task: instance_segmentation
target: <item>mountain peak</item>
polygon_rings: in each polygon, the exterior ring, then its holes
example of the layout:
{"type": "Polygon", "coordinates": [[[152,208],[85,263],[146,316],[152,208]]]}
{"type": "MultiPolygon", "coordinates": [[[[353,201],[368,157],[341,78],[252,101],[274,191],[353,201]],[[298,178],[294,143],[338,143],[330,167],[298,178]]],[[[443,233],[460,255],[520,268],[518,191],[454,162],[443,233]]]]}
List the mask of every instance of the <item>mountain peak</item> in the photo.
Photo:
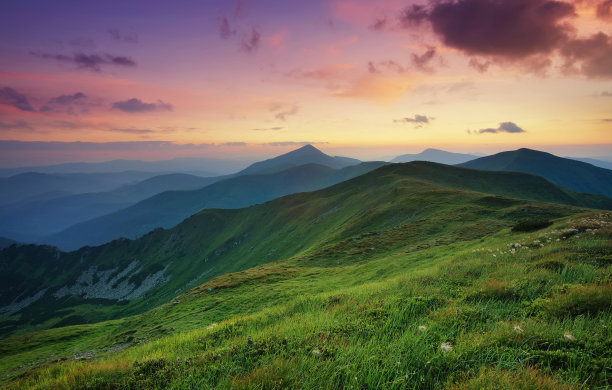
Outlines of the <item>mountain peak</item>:
{"type": "Polygon", "coordinates": [[[307,144],[297,149],[273,158],[255,163],[239,173],[242,174],[258,174],[271,173],[286,169],[290,167],[312,163],[323,165],[335,169],[339,169],[351,165],[359,164],[358,160],[340,157],[331,157],[310,144],[307,144]]]}
{"type": "Polygon", "coordinates": [[[314,153],[319,154],[324,154],[324,153],[312,145],[311,144],[307,144],[299,148],[288,153],[287,154],[295,153],[306,154],[306,153],[310,154],[314,153]]]}

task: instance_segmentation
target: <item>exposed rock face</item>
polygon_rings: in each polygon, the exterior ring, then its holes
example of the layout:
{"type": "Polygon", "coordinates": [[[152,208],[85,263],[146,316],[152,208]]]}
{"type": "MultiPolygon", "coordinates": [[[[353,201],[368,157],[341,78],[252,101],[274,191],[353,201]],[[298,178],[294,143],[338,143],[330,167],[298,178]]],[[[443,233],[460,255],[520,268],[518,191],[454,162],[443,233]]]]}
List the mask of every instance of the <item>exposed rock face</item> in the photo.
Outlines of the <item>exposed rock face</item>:
{"type": "Polygon", "coordinates": [[[65,286],[54,293],[54,297],[59,298],[67,296],[81,296],[87,299],[100,298],[118,300],[128,300],[138,298],[158,284],[166,282],[169,278],[168,276],[163,276],[169,265],[168,263],[165,268],[146,277],[137,287],[135,283],[130,283],[130,278],[135,275],[140,273],[142,269],[139,265],[138,261],[134,260],[125,268],[117,274],[118,268],[114,268],[103,271],[98,271],[97,267],[91,266],[79,276],[74,285],[70,286],[65,286]]]}
{"type": "Polygon", "coordinates": [[[26,297],[19,300],[20,296],[14,299],[10,304],[6,306],[0,307],[0,315],[10,315],[28,306],[36,301],[42,297],[47,290],[46,288],[41,290],[34,295],[30,297],[26,297]]]}

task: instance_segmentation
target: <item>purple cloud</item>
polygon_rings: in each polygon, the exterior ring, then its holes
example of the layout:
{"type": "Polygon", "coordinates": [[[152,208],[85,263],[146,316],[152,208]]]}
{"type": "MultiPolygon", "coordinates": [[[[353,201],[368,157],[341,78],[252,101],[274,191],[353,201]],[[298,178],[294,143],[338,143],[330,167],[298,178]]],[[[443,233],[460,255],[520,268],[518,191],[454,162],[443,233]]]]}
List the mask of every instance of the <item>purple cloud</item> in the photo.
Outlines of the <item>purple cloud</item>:
{"type": "Polygon", "coordinates": [[[402,25],[410,27],[428,22],[445,45],[461,50],[468,54],[493,56],[509,59],[519,59],[536,54],[548,53],[559,47],[563,42],[567,41],[572,30],[564,21],[576,13],[573,5],[562,1],[542,0],[464,0],[448,1],[430,0],[427,8],[416,5],[405,10],[401,16],[402,25]]]}
{"type": "Polygon", "coordinates": [[[27,97],[21,93],[9,87],[5,87],[0,89],[0,104],[8,105],[16,108],[23,111],[33,112],[35,110],[29,102],[27,97]]]}
{"type": "Polygon", "coordinates": [[[429,121],[434,119],[434,118],[423,115],[415,114],[412,118],[410,117],[406,117],[401,119],[397,119],[393,121],[396,123],[409,123],[421,125],[422,124],[427,124],[431,122],[429,121]]]}
{"type": "Polygon", "coordinates": [[[287,117],[293,115],[297,114],[299,110],[299,106],[295,104],[291,103],[273,103],[269,105],[269,110],[275,114],[275,118],[286,122],[287,117]]]}
{"type": "Polygon", "coordinates": [[[236,30],[232,30],[232,29],[228,20],[226,16],[217,20],[219,25],[218,28],[219,35],[222,39],[227,40],[229,39],[236,34],[236,30]]]}
{"type": "Polygon", "coordinates": [[[489,128],[481,129],[473,132],[469,131],[467,133],[474,134],[484,134],[488,133],[492,134],[505,133],[525,133],[526,131],[512,122],[501,122],[498,128],[489,128]]]}
{"type": "Polygon", "coordinates": [[[129,67],[133,67],[137,65],[135,61],[129,57],[123,56],[117,56],[109,54],[87,54],[80,52],[72,55],[56,54],[37,52],[31,52],[32,55],[42,58],[55,60],[61,62],[67,62],[75,65],[79,68],[97,72],[101,71],[101,65],[108,65],[129,67]]]}
{"type": "Polygon", "coordinates": [[[87,96],[81,92],[78,92],[72,95],[61,95],[57,97],[55,97],[49,100],[49,103],[54,104],[67,105],[86,98],[87,96]]]}
{"type": "Polygon", "coordinates": [[[261,38],[261,34],[257,28],[253,27],[250,34],[244,36],[241,43],[241,49],[248,53],[255,51],[259,46],[261,38]]]}
{"type": "Polygon", "coordinates": [[[0,121],[0,131],[6,130],[10,131],[15,130],[29,131],[28,132],[34,131],[34,130],[26,121],[22,120],[16,120],[18,121],[10,122],[6,122],[0,121]]]}
{"type": "Polygon", "coordinates": [[[428,47],[427,51],[420,55],[412,53],[412,62],[414,66],[418,69],[422,71],[429,72],[434,71],[429,65],[431,61],[432,61],[436,54],[436,47],[428,47]]]}
{"type": "Polygon", "coordinates": [[[135,33],[123,33],[117,29],[109,29],[107,31],[113,41],[129,43],[133,43],[135,44],[139,42],[138,35],[135,33]]]}
{"type": "Polygon", "coordinates": [[[120,101],[112,103],[112,109],[120,110],[121,111],[131,113],[157,112],[162,111],[173,111],[173,106],[160,100],[155,103],[146,103],[141,100],[136,98],[132,98],[124,101],[120,101]]]}
{"type": "Polygon", "coordinates": [[[600,32],[588,38],[571,40],[562,48],[561,52],[567,61],[564,65],[564,69],[571,72],[579,71],[586,76],[594,78],[612,78],[612,37],[600,32]]]}

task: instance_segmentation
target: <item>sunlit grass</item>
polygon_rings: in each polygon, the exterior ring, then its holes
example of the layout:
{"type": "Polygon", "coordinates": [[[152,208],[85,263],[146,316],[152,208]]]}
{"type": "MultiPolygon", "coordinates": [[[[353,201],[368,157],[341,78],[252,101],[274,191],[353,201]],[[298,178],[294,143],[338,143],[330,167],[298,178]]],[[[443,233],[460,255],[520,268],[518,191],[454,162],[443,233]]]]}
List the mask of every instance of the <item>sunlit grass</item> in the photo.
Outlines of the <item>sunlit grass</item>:
{"type": "MultiPolygon", "coordinates": [[[[593,234],[574,234],[561,240],[567,230],[594,216],[559,219],[551,226],[535,232],[511,232],[509,227],[479,238],[413,249],[398,242],[405,232],[395,228],[357,240],[347,240],[320,252],[273,263],[216,278],[176,298],[177,304],[167,304],[141,315],[109,323],[63,328],[16,337],[3,344],[1,361],[7,388],[355,388],[550,389],[563,388],[609,388],[612,359],[612,265],[606,261],[612,251],[610,230],[601,228],[593,234]],[[361,247],[391,248],[368,256],[359,253],[361,247]]],[[[597,220],[611,222],[609,214],[597,220]]]]}

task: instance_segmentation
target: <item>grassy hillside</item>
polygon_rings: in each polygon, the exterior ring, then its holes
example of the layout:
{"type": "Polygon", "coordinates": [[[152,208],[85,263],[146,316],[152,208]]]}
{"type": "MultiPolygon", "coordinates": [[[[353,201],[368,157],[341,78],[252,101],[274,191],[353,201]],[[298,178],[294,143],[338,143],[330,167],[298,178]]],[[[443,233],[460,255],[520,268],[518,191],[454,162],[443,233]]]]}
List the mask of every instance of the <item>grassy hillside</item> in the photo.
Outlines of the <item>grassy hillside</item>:
{"type": "Polygon", "coordinates": [[[555,184],[573,191],[605,195],[612,198],[612,170],[602,168],[583,162],[571,159],[558,157],[548,153],[527,149],[521,149],[514,151],[504,152],[470,161],[459,165],[463,167],[490,170],[498,170],[531,173],[541,176],[555,184]]]}
{"type": "MultiPolygon", "coordinates": [[[[608,213],[587,213],[573,207],[524,201],[468,191],[460,191],[396,176],[401,167],[386,167],[384,179],[373,189],[374,178],[360,178],[311,195],[299,194],[245,210],[258,211],[259,244],[269,252],[274,248],[287,253],[285,243],[297,246],[309,241],[314,244],[289,256],[281,254],[278,261],[217,277],[145,313],[114,321],[66,327],[11,337],[0,342],[0,367],[5,388],[349,388],[548,389],[609,388],[612,357],[612,216],[608,213]],[[532,223],[531,227],[516,222],[535,217],[551,218],[549,227],[532,223]],[[342,192],[348,187],[362,192],[342,192]]],[[[213,211],[200,213],[179,226],[184,234],[214,213],[225,218],[239,211],[213,211]]],[[[233,260],[242,259],[245,247],[236,245],[233,260]]]]}
{"type": "Polygon", "coordinates": [[[337,170],[317,164],[307,164],[271,174],[236,176],[213,184],[197,190],[185,191],[168,191],[146,199],[134,205],[107,215],[77,224],[56,234],[42,238],[41,242],[54,245],[64,249],[75,249],[85,245],[99,245],[121,237],[134,238],[160,227],[171,228],[186,218],[205,208],[238,208],[264,202],[291,193],[316,190],[368,172],[385,164],[380,162],[370,162],[337,170]]]}
{"type": "MultiPolygon", "coordinates": [[[[28,245],[13,247],[0,251],[0,311],[5,314],[0,321],[0,333],[5,335],[72,324],[93,322],[142,312],[189,288],[219,275],[310,252],[371,232],[378,232],[409,225],[414,235],[447,243],[467,237],[478,237],[525,219],[544,217],[561,217],[581,210],[564,205],[545,204],[533,206],[529,201],[491,195],[504,193],[526,197],[572,200],[576,195],[560,189],[538,177],[523,174],[475,171],[431,163],[411,163],[382,167],[370,173],[317,192],[296,194],[263,204],[239,210],[205,210],[170,230],[158,229],[137,240],[117,240],[99,247],[86,247],[74,252],[64,253],[52,247],[28,245]],[[476,192],[488,187],[488,193],[476,192]]],[[[385,251],[393,248],[385,244],[385,251]]]]}

